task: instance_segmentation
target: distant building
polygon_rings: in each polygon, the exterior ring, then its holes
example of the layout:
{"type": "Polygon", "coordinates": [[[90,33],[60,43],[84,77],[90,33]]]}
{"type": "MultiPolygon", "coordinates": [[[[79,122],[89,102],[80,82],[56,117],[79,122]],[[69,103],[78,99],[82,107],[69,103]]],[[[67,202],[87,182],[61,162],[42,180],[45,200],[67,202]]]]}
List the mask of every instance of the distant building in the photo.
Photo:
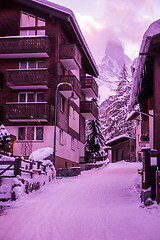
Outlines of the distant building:
{"type": "Polygon", "coordinates": [[[110,160],[111,162],[115,162],[123,160],[130,161],[135,161],[136,159],[136,141],[135,139],[130,137],[126,135],[122,135],[117,137],[116,137],[106,142],[106,149],[109,149],[110,152],[110,149],[107,147],[111,147],[111,158],[110,160]]]}
{"type": "Polygon", "coordinates": [[[72,92],[70,87],[66,85],[60,87],[58,94],[57,121],[56,154],[55,164],[56,168],[63,167],[79,166],[79,157],[84,157],[85,135],[85,119],[97,119],[98,115],[98,109],[92,100],[88,100],[88,98],[98,98],[98,86],[94,78],[98,77],[98,70],[94,59],[83,36],[72,11],[66,8],[45,0],[4,0],[0,2],[0,103],[0,124],[4,124],[7,130],[17,137],[13,147],[13,154],[27,156],[39,148],[49,147],[53,147],[53,142],[55,106],[55,95],[57,85],[61,82],[69,83],[72,85],[76,99],[73,103],[69,98],[72,92]]]}

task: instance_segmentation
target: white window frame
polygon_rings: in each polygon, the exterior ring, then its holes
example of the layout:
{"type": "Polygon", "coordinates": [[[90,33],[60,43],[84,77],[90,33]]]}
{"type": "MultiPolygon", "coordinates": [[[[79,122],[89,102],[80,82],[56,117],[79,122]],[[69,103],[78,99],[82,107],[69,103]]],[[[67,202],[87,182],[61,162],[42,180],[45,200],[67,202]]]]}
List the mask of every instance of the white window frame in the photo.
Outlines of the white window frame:
{"type": "Polygon", "coordinates": [[[34,98],[34,92],[19,92],[18,95],[18,103],[33,103],[34,101],[33,102],[29,102],[27,101],[28,99],[28,94],[33,94],[33,100],[34,98]],[[20,96],[21,94],[25,94],[25,102],[20,102],[20,96]]]}
{"type": "Polygon", "coordinates": [[[18,141],[44,141],[44,128],[43,126],[22,126],[18,127],[18,141]],[[27,139],[27,129],[30,128],[34,128],[34,139],[33,140],[31,139],[27,139]],[[25,139],[24,140],[20,140],[19,137],[19,128],[24,128],[25,130],[25,139]],[[37,140],[37,128],[38,128],[41,127],[43,130],[42,129],[43,133],[42,138],[41,140],[37,140]]]}

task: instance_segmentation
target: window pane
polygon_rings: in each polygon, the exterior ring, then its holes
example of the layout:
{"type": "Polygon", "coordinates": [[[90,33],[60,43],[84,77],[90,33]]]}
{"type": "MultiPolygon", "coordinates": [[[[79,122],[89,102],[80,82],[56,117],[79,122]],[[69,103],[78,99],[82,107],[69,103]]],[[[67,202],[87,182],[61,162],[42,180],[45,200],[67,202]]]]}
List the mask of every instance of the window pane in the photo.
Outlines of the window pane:
{"type": "Polygon", "coordinates": [[[44,102],[44,93],[37,93],[37,102],[44,102]]]}
{"type": "Polygon", "coordinates": [[[65,98],[63,97],[61,97],[61,103],[60,107],[61,107],[60,109],[63,113],[65,109],[65,98]]]}
{"type": "Polygon", "coordinates": [[[35,25],[35,17],[31,16],[29,16],[29,27],[34,27],[35,25]]]}
{"type": "Polygon", "coordinates": [[[37,30],[37,35],[41,35],[45,36],[45,30],[37,30]]]}
{"type": "Polygon", "coordinates": [[[27,127],[27,140],[34,140],[34,127],[27,127]]]}
{"type": "Polygon", "coordinates": [[[20,69],[27,69],[27,62],[20,62],[19,67],[20,65],[20,69]]]}
{"type": "Polygon", "coordinates": [[[25,127],[19,127],[18,130],[18,140],[25,140],[25,127]]]}
{"type": "Polygon", "coordinates": [[[24,93],[20,93],[19,96],[19,102],[26,102],[26,94],[24,93]]]}
{"type": "Polygon", "coordinates": [[[28,15],[23,13],[21,13],[21,27],[27,27],[28,25],[28,15]]]}
{"type": "Polygon", "coordinates": [[[28,93],[27,96],[27,102],[34,102],[34,93],[28,93]]]}
{"type": "Polygon", "coordinates": [[[21,30],[20,32],[20,36],[27,36],[28,35],[28,31],[26,30],[21,30]]]}
{"type": "Polygon", "coordinates": [[[45,20],[39,19],[38,20],[38,24],[37,22],[38,27],[43,26],[45,26],[45,20]]]}
{"type": "Polygon", "coordinates": [[[61,130],[59,130],[59,143],[63,145],[63,131],[61,130]]]}
{"type": "Polygon", "coordinates": [[[36,127],[36,140],[43,140],[43,127],[36,127]]]}
{"type": "Polygon", "coordinates": [[[28,69],[34,69],[35,67],[35,61],[29,61],[28,64],[28,69]]]}
{"type": "Polygon", "coordinates": [[[45,62],[43,61],[38,61],[37,63],[37,67],[40,68],[45,68],[45,62]]]}
{"type": "Polygon", "coordinates": [[[36,35],[35,32],[35,30],[29,30],[27,34],[28,35],[36,35]]]}

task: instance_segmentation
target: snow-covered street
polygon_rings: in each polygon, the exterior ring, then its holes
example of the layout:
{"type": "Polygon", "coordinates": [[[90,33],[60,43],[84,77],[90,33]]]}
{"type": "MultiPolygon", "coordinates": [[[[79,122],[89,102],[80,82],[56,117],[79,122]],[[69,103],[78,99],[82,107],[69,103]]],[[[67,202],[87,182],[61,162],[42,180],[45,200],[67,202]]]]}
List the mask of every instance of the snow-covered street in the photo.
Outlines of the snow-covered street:
{"type": "Polygon", "coordinates": [[[89,240],[158,240],[160,237],[159,219],[160,217],[160,207],[156,204],[149,207],[145,207],[141,204],[139,196],[135,188],[138,176],[137,170],[142,165],[135,163],[130,163],[120,162],[99,169],[82,172],[81,176],[70,178],[58,179],[52,182],[47,186],[23,199],[21,202],[17,202],[16,206],[2,212],[0,219],[0,240],[89,240]]]}

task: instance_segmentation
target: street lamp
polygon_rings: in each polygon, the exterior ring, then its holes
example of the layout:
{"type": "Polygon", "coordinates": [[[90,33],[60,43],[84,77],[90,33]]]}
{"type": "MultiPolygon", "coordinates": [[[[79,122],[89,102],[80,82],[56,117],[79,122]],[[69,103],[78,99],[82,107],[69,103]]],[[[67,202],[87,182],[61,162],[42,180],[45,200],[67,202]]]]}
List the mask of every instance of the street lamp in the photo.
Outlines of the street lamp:
{"type": "Polygon", "coordinates": [[[58,84],[56,88],[56,92],[55,103],[55,116],[54,120],[55,118],[54,125],[55,125],[54,128],[54,141],[53,156],[53,164],[55,167],[55,160],[56,144],[56,133],[57,117],[57,107],[58,93],[59,87],[63,85],[67,85],[71,87],[72,92],[70,97],[68,98],[71,99],[75,99],[74,96],[73,88],[72,84],[66,82],[62,82],[58,84]]]}

